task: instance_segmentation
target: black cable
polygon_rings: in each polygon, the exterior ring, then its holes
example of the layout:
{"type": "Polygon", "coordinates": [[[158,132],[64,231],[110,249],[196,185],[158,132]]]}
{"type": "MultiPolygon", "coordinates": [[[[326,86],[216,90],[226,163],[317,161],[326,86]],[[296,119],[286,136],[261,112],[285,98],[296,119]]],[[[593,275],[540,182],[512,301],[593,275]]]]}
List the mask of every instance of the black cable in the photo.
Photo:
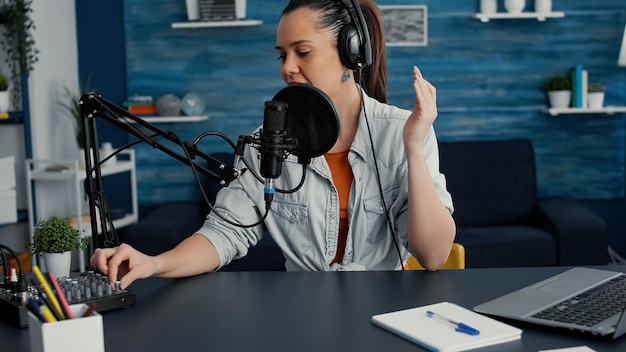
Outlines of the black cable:
{"type": "MultiPolygon", "coordinates": [[[[3,249],[9,252],[13,256],[17,263],[18,267],[20,273],[23,273],[23,269],[22,264],[20,259],[14,251],[6,245],[0,244],[0,249],[3,249]]],[[[4,264],[5,269],[8,265],[8,263],[6,260],[4,264]]],[[[4,258],[4,253],[3,256],[4,258]]]]}
{"type": "Polygon", "coordinates": [[[359,73],[359,78],[357,88],[361,96],[361,103],[367,128],[370,142],[371,146],[375,169],[377,177],[377,182],[380,195],[386,217],[387,222],[392,235],[393,242],[399,259],[401,270],[404,271],[404,264],[400,249],[398,242],[397,235],[395,229],[392,224],[391,219],[388,208],[385,201],[384,197],[379,169],[372,135],[370,126],[365,107],[364,97],[363,92],[361,87],[362,81],[362,71],[360,68],[359,73]]]}
{"type": "Polygon", "coordinates": [[[0,252],[3,265],[3,268],[4,280],[8,280],[10,275],[8,267],[9,262],[8,261],[3,248],[0,248],[0,252]]]}
{"type": "MultiPolygon", "coordinates": [[[[19,272],[18,277],[18,281],[14,287],[15,291],[14,294],[18,297],[22,293],[21,302],[25,304],[26,296],[26,292],[28,291],[28,287],[26,281],[25,273],[23,270],[22,262],[16,253],[9,247],[0,243],[0,250],[3,254],[4,259],[4,254],[3,250],[9,251],[14,258],[18,266],[19,272]]],[[[7,268],[9,264],[5,259],[4,268],[7,268]]]]}
{"type": "MultiPolygon", "coordinates": [[[[228,219],[218,212],[214,208],[213,204],[209,201],[203,186],[202,185],[197,171],[193,162],[191,162],[193,158],[186,144],[181,142],[179,138],[175,133],[171,133],[171,137],[179,142],[186,156],[190,162],[189,165],[197,185],[205,201],[213,213],[215,213],[219,218],[228,223],[234,226],[245,228],[249,228],[257,226],[263,223],[267,217],[269,213],[269,208],[266,208],[265,213],[258,222],[252,224],[246,225],[239,224],[232,221],[228,219]]],[[[197,138],[195,143],[199,142],[201,138],[197,138]]]]}
{"type": "Polygon", "coordinates": [[[284,190],[276,188],[276,192],[281,193],[287,193],[289,194],[294,193],[299,190],[303,185],[305,181],[306,175],[306,168],[307,164],[302,164],[302,176],[300,182],[294,189],[290,190],[284,190]]]}

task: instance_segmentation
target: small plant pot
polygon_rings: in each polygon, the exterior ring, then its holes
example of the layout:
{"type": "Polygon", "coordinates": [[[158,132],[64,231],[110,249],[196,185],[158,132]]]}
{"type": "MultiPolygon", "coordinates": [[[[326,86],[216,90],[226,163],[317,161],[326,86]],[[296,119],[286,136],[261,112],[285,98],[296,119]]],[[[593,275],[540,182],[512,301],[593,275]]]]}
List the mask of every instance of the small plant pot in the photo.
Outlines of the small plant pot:
{"type": "Polygon", "coordinates": [[[605,94],[604,92],[591,92],[589,93],[588,94],[588,107],[592,109],[598,109],[603,107],[603,103],[605,94]]]}
{"type": "Polygon", "coordinates": [[[525,0],[505,0],[504,3],[505,9],[510,13],[517,14],[521,13],[524,10],[525,6],[525,0]]]}
{"type": "Polygon", "coordinates": [[[534,5],[535,12],[540,13],[550,13],[552,10],[552,0],[535,0],[534,5]]]}
{"type": "Polygon", "coordinates": [[[52,272],[56,278],[64,277],[69,277],[70,273],[71,266],[72,252],[68,251],[63,253],[42,253],[45,264],[46,271],[52,272]]]}
{"type": "Polygon", "coordinates": [[[481,0],[480,3],[480,12],[484,14],[490,14],[497,13],[498,8],[497,4],[497,0],[481,0]]]}
{"type": "Polygon", "coordinates": [[[8,112],[9,110],[9,92],[7,91],[0,91],[0,113],[8,112]]]}
{"type": "Polygon", "coordinates": [[[569,90],[564,90],[560,91],[549,91],[548,96],[549,102],[551,107],[556,108],[566,108],[570,106],[571,102],[571,98],[572,92],[569,90]]]}

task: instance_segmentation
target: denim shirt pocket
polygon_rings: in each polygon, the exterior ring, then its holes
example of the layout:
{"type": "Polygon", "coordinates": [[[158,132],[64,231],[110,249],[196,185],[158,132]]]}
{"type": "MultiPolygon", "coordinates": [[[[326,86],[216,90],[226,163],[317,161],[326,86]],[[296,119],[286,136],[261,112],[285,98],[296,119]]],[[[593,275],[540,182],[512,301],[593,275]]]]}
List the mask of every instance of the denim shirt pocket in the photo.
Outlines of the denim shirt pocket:
{"type": "Polygon", "coordinates": [[[307,206],[299,204],[277,201],[277,200],[272,203],[272,209],[276,214],[280,216],[284,219],[292,223],[297,223],[307,219],[307,206]]]}
{"type": "Polygon", "coordinates": [[[280,232],[280,236],[284,237],[286,243],[290,243],[295,250],[302,253],[309,251],[311,248],[311,239],[309,233],[308,209],[306,205],[289,202],[282,202],[275,199],[272,205],[272,212],[279,217],[276,222],[280,232]]]}
{"type": "Polygon", "coordinates": [[[389,228],[387,222],[387,216],[385,213],[385,204],[388,208],[397,197],[398,193],[398,187],[388,190],[383,193],[384,197],[384,204],[380,195],[364,200],[364,207],[367,217],[367,228],[369,231],[367,238],[368,242],[373,243],[377,242],[384,238],[389,232],[389,228]]]}

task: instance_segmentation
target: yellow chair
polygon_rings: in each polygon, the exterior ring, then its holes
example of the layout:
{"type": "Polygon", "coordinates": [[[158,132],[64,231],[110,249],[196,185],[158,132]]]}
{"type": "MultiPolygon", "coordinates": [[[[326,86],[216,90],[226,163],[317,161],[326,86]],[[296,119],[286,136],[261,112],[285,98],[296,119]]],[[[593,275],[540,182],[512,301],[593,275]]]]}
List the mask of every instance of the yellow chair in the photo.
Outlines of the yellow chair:
{"type": "MultiPolygon", "coordinates": [[[[446,262],[442,265],[440,269],[465,269],[465,250],[462,244],[457,243],[453,243],[450,254],[446,262]]],[[[409,270],[425,270],[423,266],[417,261],[415,257],[411,256],[407,262],[409,270]]]]}

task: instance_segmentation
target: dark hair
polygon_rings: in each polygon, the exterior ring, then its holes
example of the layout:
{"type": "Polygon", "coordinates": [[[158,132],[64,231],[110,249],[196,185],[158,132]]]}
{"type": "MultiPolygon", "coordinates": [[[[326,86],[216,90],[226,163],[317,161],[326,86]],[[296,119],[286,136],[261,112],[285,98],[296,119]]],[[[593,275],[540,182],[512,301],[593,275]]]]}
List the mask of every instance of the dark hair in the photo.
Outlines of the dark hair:
{"type": "MultiPolygon", "coordinates": [[[[381,102],[386,103],[387,99],[387,81],[386,54],[384,34],[384,27],[380,10],[371,0],[359,0],[359,4],[366,22],[370,38],[372,53],[372,64],[361,71],[361,77],[359,77],[359,71],[355,71],[355,80],[361,80],[363,87],[367,94],[381,102]]],[[[319,13],[318,29],[329,29],[334,36],[336,44],[340,32],[343,27],[351,22],[350,16],[347,10],[340,4],[340,0],[291,0],[282,12],[281,17],[297,9],[304,7],[308,8],[319,13]]]]}

